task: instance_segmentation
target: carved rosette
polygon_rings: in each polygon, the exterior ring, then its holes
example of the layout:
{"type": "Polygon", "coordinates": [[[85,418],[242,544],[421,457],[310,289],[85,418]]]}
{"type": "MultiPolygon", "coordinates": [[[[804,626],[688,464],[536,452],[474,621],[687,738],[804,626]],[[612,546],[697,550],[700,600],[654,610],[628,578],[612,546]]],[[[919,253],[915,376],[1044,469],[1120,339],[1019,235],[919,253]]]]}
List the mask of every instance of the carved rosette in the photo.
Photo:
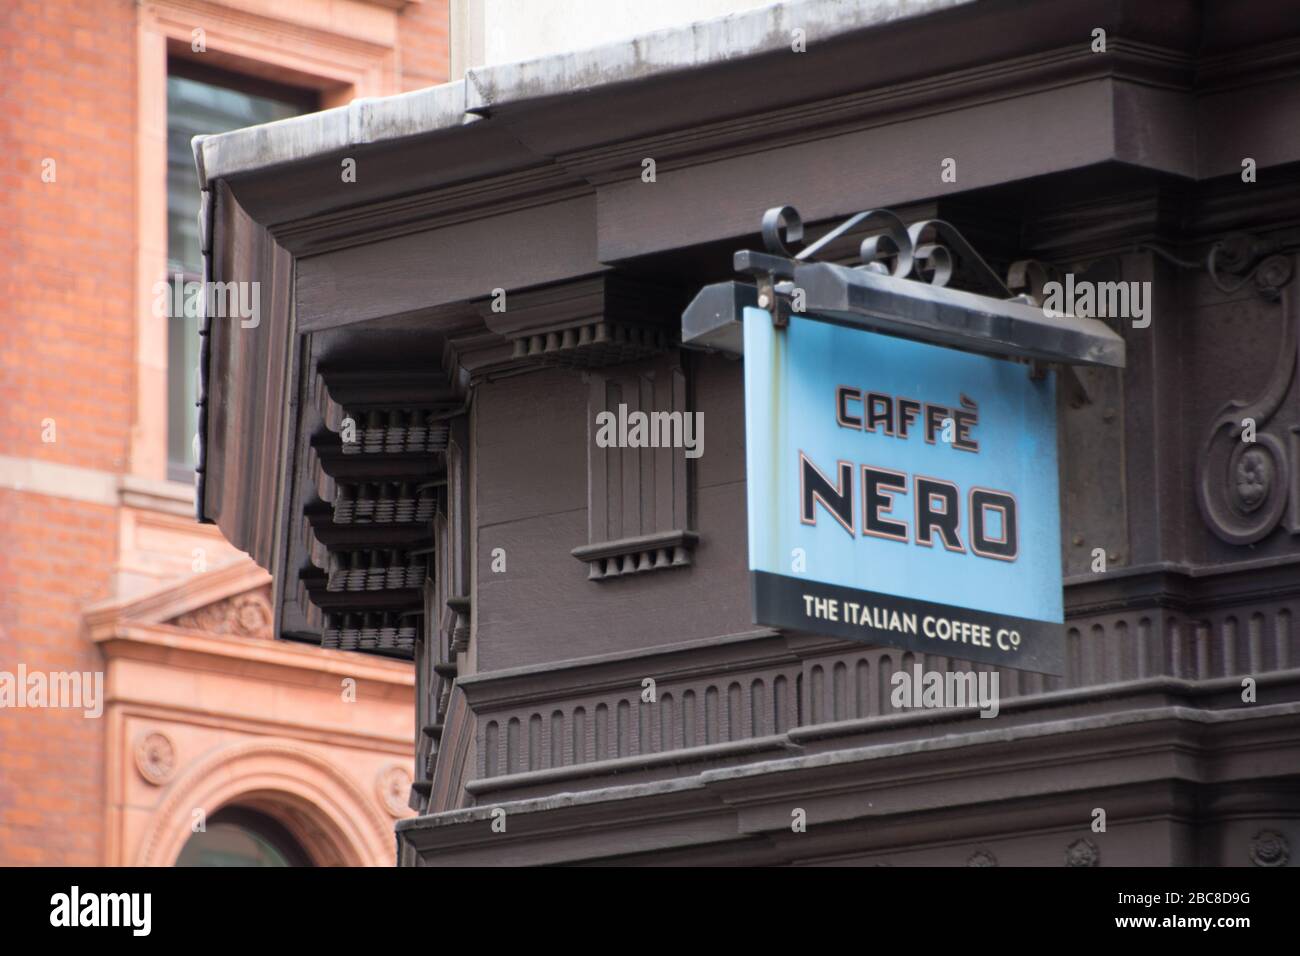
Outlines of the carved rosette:
{"type": "Polygon", "coordinates": [[[173,776],[176,764],[175,748],[169,737],[161,732],[154,731],[143,734],[137,739],[134,749],[134,759],[137,770],[145,781],[155,786],[162,786],[173,776]]]}
{"type": "Polygon", "coordinates": [[[1095,867],[1100,865],[1100,852],[1098,848],[1090,839],[1081,838],[1068,845],[1065,851],[1065,866],[1070,867],[1095,867]]]}
{"type": "Polygon", "coordinates": [[[1264,867],[1284,867],[1289,862],[1290,852],[1289,842],[1284,834],[1273,830],[1261,830],[1252,839],[1249,850],[1250,859],[1254,865],[1264,867]]]}
{"type": "Polygon", "coordinates": [[[214,633],[269,639],[273,638],[273,621],[270,598],[270,587],[265,587],[222,600],[179,616],[170,622],[177,626],[214,633]]]}
{"type": "Polygon", "coordinates": [[[408,797],[413,780],[410,770],[400,764],[390,764],[380,771],[376,778],[375,789],[379,804],[389,815],[395,818],[402,816],[408,809],[408,797]]]}

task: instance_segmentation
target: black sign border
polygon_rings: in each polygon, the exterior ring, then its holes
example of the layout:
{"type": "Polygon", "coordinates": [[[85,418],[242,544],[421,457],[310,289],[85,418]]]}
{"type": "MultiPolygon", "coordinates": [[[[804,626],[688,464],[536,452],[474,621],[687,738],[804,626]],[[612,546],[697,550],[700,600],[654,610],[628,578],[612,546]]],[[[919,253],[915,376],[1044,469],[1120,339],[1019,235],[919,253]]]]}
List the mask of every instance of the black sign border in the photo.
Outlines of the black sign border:
{"type": "Polygon", "coordinates": [[[843,638],[864,644],[892,646],[927,654],[1057,676],[1064,675],[1065,624],[1025,618],[825,583],[809,579],[754,570],[750,574],[753,621],[760,625],[843,638]],[[995,634],[998,629],[1017,630],[1022,638],[1019,651],[1002,652],[994,642],[990,647],[896,632],[848,622],[809,617],[805,611],[804,594],[818,598],[857,603],[888,612],[913,613],[920,619],[928,615],[950,617],[989,627],[995,634]]]}

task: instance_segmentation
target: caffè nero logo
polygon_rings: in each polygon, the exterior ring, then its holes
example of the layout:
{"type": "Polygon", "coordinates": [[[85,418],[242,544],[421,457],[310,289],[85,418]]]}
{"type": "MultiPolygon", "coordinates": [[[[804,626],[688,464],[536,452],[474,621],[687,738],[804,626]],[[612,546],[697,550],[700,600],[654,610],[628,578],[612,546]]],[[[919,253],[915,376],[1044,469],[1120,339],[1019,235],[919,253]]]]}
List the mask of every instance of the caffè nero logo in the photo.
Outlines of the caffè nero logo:
{"type": "MultiPolygon", "coordinates": [[[[849,534],[913,543],[928,548],[939,542],[946,550],[1009,562],[1018,558],[1018,501],[1009,491],[973,486],[963,491],[955,481],[866,464],[840,460],[829,475],[800,449],[798,453],[801,524],[816,526],[819,504],[849,534]],[[891,516],[909,510],[897,499],[911,494],[914,504],[907,519],[891,516]],[[856,502],[861,501],[861,526],[854,526],[856,502]],[[861,496],[855,492],[855,482],[861,482],[861,496]]],[[[945,444],[953,450],[980,454],[980,444],[973,433],[980,420],[978,401],[963,394],[956,403],[938,404],[842,385],[835,389],[835,422],[839,428],[866,432],[904,441],[922,441],[930,445],[945,444]]]]}

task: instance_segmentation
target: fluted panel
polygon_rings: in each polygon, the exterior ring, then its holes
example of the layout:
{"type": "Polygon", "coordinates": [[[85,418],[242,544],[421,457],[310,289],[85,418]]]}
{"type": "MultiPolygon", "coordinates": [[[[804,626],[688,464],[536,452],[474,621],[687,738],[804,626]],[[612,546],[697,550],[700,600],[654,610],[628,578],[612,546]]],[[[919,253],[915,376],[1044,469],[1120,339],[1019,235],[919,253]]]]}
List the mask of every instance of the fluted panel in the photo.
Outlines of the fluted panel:
{"type": "Polygon", "coordinates": [[[1197,681],[1285,669],[1300,661],[1293,606],[1282,603],[1193,616],[1154,610],[1075,619],[1066,626],[1065,675],[1053,676],[980,665],[941,655],[846,643],[821,648],[797,662],[737,672],[733,664],[715,675],[658,684],[656,701],[645,701],[638,681],[619,692],[579,694],[541,709],[507,707],[479,715],[481,733],[480,776],[493,776],[736,742],[788,731],[791,727],[884,716],[896,712],[891,700],[894,674],[913,671],[998,672],[1000,697],[1005,698],[1164,676],[1197,681]]]}

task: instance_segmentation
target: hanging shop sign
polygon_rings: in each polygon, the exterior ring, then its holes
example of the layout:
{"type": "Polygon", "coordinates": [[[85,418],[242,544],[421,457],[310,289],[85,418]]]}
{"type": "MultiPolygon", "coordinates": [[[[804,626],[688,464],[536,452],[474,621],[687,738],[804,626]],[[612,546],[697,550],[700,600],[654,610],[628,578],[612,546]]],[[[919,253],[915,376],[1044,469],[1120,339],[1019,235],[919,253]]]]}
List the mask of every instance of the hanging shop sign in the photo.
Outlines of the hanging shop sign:
{"type": "Polygon", "coordinates": [[[1062,607],[1054,377],[1029,378],[1024,365],[795,316],[779,330],[767,311],[750,307],[744,314],[749,553],[755,619],[761,623],[1049,673],[1060,670],[1062,607]]]}
{"type": "MultiPolygon", "coordinates": [[[[1049,320],[1031,301],[1007,293],[1004,299],[906,278],[922,255],[934,257],[931,274],[947,280],[947,262],[918,238],[929,222],[908,229],[886,212],[855,216],[883,219],[890,232],[863,245],[864,260],[889,251],[893,266],[853,269],[773,254],[737,253],[737,267],[759,277],[757,288],[731,283],[705,289],[684,316],[683,337],[687,344],[744,353],[745,372],[749,565],[755,623],[1045,673],[1062,673],[1064,637],[1056,424],[1057,372],[1044,363],[1123,365],[1123,342],[1100,322],[1049,320]]],[[[789,208],[770,212],[763,225],[770,251],[783,252],[773,220],[798,221],[789,208]]]]}

